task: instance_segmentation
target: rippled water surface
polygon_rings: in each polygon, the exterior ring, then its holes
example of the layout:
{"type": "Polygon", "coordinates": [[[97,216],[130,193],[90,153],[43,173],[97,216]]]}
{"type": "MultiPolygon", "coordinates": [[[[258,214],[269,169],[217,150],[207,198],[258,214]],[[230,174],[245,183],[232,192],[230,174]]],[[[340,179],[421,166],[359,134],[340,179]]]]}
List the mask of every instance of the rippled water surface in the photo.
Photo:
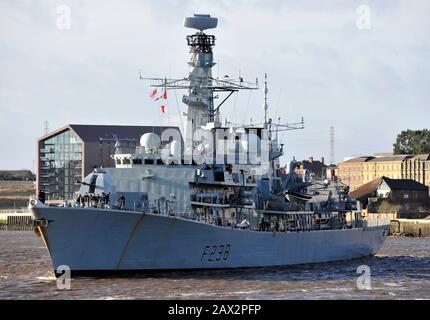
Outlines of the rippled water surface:
{"type": "Polygon", "coordinates": [[[220,271],[207,271],[143,274],[125,277],[93,278],[72,279],[71,290],[59,290],[52,272],[49,256],[41,239],[32,232],[22,232],[0,231],[0,299],[322,299],[430,299],[430,238],[405,238],[389,237],[379,253],[374,257],[350,261],[286,267],[220,271]],[[361,265],[369,265],[371,272],[371,290],[358,290],[356,268],[361,265]]]}

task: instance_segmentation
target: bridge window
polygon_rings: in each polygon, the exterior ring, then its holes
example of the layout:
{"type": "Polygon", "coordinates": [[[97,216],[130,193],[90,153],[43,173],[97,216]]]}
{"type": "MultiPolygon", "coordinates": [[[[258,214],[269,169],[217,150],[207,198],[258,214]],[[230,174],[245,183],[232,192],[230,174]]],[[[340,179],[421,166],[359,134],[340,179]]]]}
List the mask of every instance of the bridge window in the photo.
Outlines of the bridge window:
{"type": "Polygon", "coordinates": [[[142,159],[133,159],[133,164],[142,164],[142,159]]]}

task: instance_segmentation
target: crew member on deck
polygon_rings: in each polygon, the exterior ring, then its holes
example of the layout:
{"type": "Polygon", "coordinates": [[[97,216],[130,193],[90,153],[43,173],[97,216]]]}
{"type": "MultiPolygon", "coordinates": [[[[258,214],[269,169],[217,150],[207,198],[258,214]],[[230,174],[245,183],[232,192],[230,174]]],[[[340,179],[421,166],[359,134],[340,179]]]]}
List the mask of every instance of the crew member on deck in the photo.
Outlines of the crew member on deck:
{"type": "Polygon", "coordinates": [[[122,193],[119,199],[119,209],[122,210],[124,209],[125,205],[125,197],[122,193]]]}
{"type": "Polygon", "coordinates": [[[39,201],[43,203],[44,205],[45,201],[45,196],[46,198],[45,193],[43,190],[40,190],[38,194],[38,197],[39,201]]]}

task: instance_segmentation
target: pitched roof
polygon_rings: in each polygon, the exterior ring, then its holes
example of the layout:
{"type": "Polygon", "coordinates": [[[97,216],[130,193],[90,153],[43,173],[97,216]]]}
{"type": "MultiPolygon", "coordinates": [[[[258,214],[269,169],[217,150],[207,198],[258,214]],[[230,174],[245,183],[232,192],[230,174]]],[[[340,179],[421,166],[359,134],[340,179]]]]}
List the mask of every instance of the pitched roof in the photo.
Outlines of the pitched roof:
{"type": "Polygon", "coordinates": [[[430,160],[430,153],[428,154],[422,154],[416,155],[412,158],[415,159],[419,159],[423,161],[425,161],[430,160]]]}
{"type": "Polygon", "coordinates": [[[153,132],[160,135],[162,131],[169,128],[173,128],[178,129],[175,127],[171,127],[163,126],[165,127],[155,126],[139,126],[117,125],[88,125],[70,124],[69,126],[76,132],[83,141],[90,142],[98,142],[100,138],[104,138],[139,139],[142,134],[149,132],[153,132]]]}
{"type": "Polygon", "coordinates": [[[378,153],[374,153],[373,156],[377,157],[386,156],[392,156],[394,155],[393,152],[376,152],[378,153]]]}
{"type": "Polygon", "coordinates": [[[366,197],[376,191],[381,183],[383,181],[387,183],[391,190],[428,190],[428,187],[414,180],[410,179],[391,179],[387,177],[383,176],[369,182],[359,187],[355,191],[350,192],[350,196],[351,196],[357,199],[361,198],[366,197]]]}
{"type": "Polygon", "coordinates": [[[92,125],[70,124],[39,138],[38,141],[42,141],[52,137],[53,136],[70,129],[74,131],[84,142],[99,142],[99,138],[139,139],[142,134],[150,132],[154,132],[160,135],[162,131],[169,128],[179,130],[177,127],[169,126],[140,126],[118,125],[92,125]]]}
{"type": "Polygon", "coordinates": [[[392,190],[428,190],[427,186],[416,181],[411,179],[392,179],[385,177],[383,177],[383,179],[387,184],[390,188],[392,190]]]}
{"type": "Polygon", "coordinates": [[[320,170],[324,168],[328,166],[324,164],[324,163],[318,160],[314,160],[310,161],[306,160],[301,161],[301,165],[302,164],[304,169],[313,170],[311,171],[320,170]]]}
{"type": "Polygon", "coordinates": [[[361,162],[365,162],[370,160],[374,158],[375,157],[369,156],[360,156],[362,157],[357,157],[347,160],[341,163],[350,163],[361,162]]]}
{"type": "Polygon", "coordinates": [[[377,157],[373,159],[369,160],[369,162],[383,162],[388,161],[386,162],[393,161],[402,161],[409,157],[412,157],[409,155],[392,155],[394,156],[389,156],[377,157]]]}
{"type": "Polygon", "coordinates": [[[380,184],[383,178],[384,177],[380,177],[365,184],[359,187],[355,190],[351,192],[350,193],[349,195],[357,199],[363,198],[364,197],[376,191],[376,190],[380,184]]]}

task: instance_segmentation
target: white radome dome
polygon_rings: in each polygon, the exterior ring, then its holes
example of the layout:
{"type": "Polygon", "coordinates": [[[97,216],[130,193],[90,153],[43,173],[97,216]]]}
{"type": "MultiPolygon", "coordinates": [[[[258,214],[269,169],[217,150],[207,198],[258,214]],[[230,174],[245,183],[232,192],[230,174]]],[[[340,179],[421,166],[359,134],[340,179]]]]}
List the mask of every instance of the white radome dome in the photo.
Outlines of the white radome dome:
{"type": "Polygon", "coordinates": [[[160,138],[157,134],[153,133],[146,133],[142,135],[140,139],[140,145],[145,148],[146,151],[154,151],[159,149],[160,145],[160,138]]]}

